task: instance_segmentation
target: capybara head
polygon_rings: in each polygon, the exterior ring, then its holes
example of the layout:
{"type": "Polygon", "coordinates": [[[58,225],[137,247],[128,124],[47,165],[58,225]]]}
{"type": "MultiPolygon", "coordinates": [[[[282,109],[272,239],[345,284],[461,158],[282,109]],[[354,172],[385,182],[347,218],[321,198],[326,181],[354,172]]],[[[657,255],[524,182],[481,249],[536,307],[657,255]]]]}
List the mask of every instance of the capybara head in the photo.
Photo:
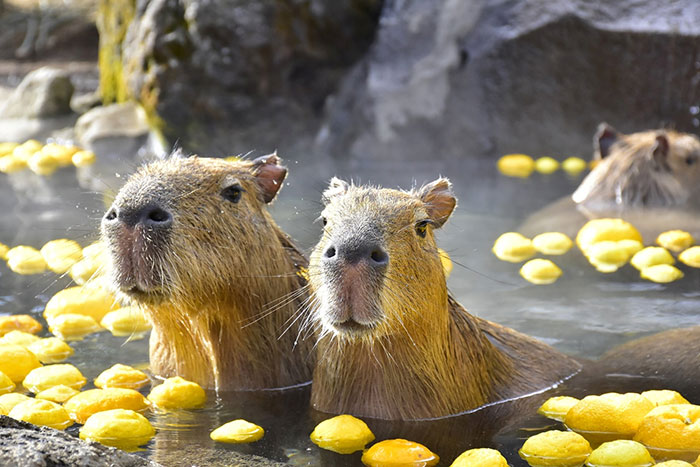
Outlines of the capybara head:
{"type": "Polygon", "coordinates": [[[115,289],[124,296],[139,303],[154,305],[165,301],[189,304],[193,307],[204,301],[217,301],[219,297],[231,295],[241,277],[263,277],[265,273],[260,259],[269,256],[265,244],[276,234],[265,205],[273,200],[286,175],[286,169],[280,165],[277,156],[273,154],[250,161],[227,161],[220,159],[192,157],[174,157],[144,166],[132,176],[119,192],[113,204],[102,220],[102,234],[112,256],[111,280],[115,289]]]}
{"type": "Polygon", "coordinates": [[[434,236],[434,230],[441,227],[448,219],[456,204],[449,181],[441,178],[417,190],[406,192],[397,190],[355,186],[334,178],[323,195],[325,206],[321,216],[324,227],[322,238],[311,256],[309,270],[310,282],[317,300],[315,317],[321,322],[322,332],[343,339],[366,339],[398,333],[412,334],[411,330],[417,327],[431,327],[431,320],[437,326],[444,325],[448,317],[426,316],[421,312],[438,307],[446,310],[447,296],[444,274],[434,236]],[[421,303],[431,304],[421,308],[421,303]]]}
{"type": "Polygon", "coordinates": [[[697,204],[700,193],[700,138],[694,135],[667,130],[653,130],[624,135],[603,122],[599,127],[594,139],[594,160],[599,161],[597,165],[581,184],[571,197],[575,202],[595,206],[615,205],[625,207],[647,207],[680,205],[686,203],[697,204]]]}

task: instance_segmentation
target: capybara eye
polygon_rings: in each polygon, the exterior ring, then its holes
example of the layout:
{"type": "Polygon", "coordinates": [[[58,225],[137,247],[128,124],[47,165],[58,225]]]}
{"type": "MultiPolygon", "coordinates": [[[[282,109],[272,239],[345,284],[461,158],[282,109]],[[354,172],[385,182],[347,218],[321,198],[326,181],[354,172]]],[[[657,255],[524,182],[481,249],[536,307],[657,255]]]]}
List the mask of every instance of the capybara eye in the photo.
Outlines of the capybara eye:
{"type": "Polygon", "coordinates": [[[415,229],[417,234],[418,235],[422,238],[425,238],[427,231],[427,227],[429,223],[429,221],[420,221],[416,223],[415,229]]]}
{"type": "Polygon", "coordinates": [[[238,185],[231,185],[231,186],[224,188],[221,193],[221,196],[227,200],[234,203],[238,203],[241,198],[242,194],[244,190],[238,185]]]}
{"type": "Polygon", "coordinates": [[[695,155],[690,155],[688,156],[687,156],[685,161],[688,166],[690,166],[696,163],[698,159],[699,158],[695,155]]]}

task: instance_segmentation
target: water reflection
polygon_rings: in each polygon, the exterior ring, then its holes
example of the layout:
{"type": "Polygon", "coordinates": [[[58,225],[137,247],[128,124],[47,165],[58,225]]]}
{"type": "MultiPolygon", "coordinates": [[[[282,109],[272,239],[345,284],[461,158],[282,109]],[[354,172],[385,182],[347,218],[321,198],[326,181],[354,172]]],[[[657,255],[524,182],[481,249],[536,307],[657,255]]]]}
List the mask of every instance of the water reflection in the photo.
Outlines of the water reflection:
{"type": "MultiPolygon", "coordinates": [[[[528,215],[572,192],[581,180],[559,173],[547,176],[536,174],[525,180],[500,177],[495,170],[495,158],[405,165],[382,161],[342,162],[335,159],[317,159],[279,151],[289,167],[290,176],[272,210],[274,219],[308,252],[319,238],[320,225],[313,222],[320,213],[320,194],[333,174],[358,182],[408,188],[443,175],[451,177],[460,207],[439,234],[438,244],[449,253],[456,265],[448,284],[454,296],[474,314],[514,328],[548,342],[564,352],[581,358],[594,358],[618,344],[635,337],[675,327],[699,324],[698,271],[685,268],[686,278],[676,283],[662,285],[644,282],[629,265],[611,275],[598,274],[575,249],[555,261],[565,273],[553,286],[532,286],[518,276],[518,266],[498,261],[490,251],[494,239],[505,231],[515,230],[528,215]]],[[[210,402],[204,410],[153,414],[152,419],[159,433],[142,455],[167,465],[220,465],[238,462],[237,453],[253,454],[298,465],[358,465],[360,455],[342,456],[317,449],[307,437],[317,423],[328,416],[308,409],[309,387],[285,391],[210,395],[210,402]],[[267,435],[259,442],[243,446],[218,445],[209,439],[210,430],[235,418],[244,418],[264,427],[267,435]]],[[[0,242],[40,247],[47,241],[63,237],[75,239],[84,246],[95,240],[105,202],[139,163],[138,158],[125,161],[107,157],[88,170],[62,169],[45,179],[26,172],[0,179],[0,242]]],[[[613,390],[619,392],[665,387],[667,381],[651,377],[644,378],[582,374],[549,393],[491,407],[466,415],[428,422],[393,422],[366,420],[378,439],[401,437],[422,443],[440,455],[446,465],[463,450],[474,447],[493,447],[502,451],[512,465],[523,465],[516,454],[524,439],[535,431],[561,426],[534,414],[542,399],[559,393],[576,396],[613,390]]],[[[90,380],[115,363],[143,366],[148,360],[147,339],[129,341],[101,332],[73,345],[77,353],[67,361],[78,366],[90,380]]],[[[68,278],[49,273],[33,276],[16,276],[4,264],[0,266],[0,314],[29,313],[39,318],[47,299],[70,283],[68,278]]],[[[700,389],[689,383],[684,394],[691,402],[700,402],[700,389]]]]}

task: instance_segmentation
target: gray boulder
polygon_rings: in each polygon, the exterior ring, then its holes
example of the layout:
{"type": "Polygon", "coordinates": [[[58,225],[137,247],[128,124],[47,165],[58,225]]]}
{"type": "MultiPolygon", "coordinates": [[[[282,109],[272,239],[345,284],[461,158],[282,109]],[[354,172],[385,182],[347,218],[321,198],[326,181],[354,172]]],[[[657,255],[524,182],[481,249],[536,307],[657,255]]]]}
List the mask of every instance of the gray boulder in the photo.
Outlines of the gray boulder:
{"type": "Polygon", "coordinates": [[[6,416],[0,415],[0,465],[22,467],[64,467],[86,466],[95,467],[131,467],[150,466],[155,467],[159,465],[132,454],[93,442],[85,442],[64,432],[49,428],[36,426],[29,423],[18,421],[6,416]]]}
{"type": "Polygon", "coordinates": [[[101,62],[102,72],[113,73],[116,68],[122,75],[114,79],[117,90],[102,89],[104,94],[118,96],[125,91],[118,84],[126,82],[127,94],[139,100],[150,115],[156,115],[164,122],[163,130],[171,141],[180,140],[186,149],[217,154],[233,154],[269,144],[282,145],[302,134],[311,135],[315,130],[324,100],[348,68],[365,52],[373,37],[381,0],[283,0],[279,1],[235,0],[195,1],[141,0],[136,2],[134,13],[122,40],[116,36],[124,31],[111,25],[108,18],[129,7],[130,0],[104,2],[99,19],[101,42],[112,44],[121,66],[113,67],[114,58],[101,62]]]}
{"type": "Polygon", "coordinates": [[[316,139],[320,152],[354,158],[421,159],[439,157],[448,159],[512,152],[587,156],[591,151],[591,139],[597,124],[604,120],[628,132],[669,125],[684,131],[698,132],[700,96],[700,3],[695,0],[677,0],[661,3],[650,0],[622,0],[604,3],[597,0],[388,0],[384,5],[376,40],[368,54],[344,80],[335,96],[328,103],[327,118],[316,139]]]}
{"type": "Polygon", "coordinates": [[[43,67],[29,73],[7,99],[4,105],[0,106],[0,118],[47,118],[70,114],[71,110],[70,103],[74,89],[67,72],[55,68],[43,67]]]}

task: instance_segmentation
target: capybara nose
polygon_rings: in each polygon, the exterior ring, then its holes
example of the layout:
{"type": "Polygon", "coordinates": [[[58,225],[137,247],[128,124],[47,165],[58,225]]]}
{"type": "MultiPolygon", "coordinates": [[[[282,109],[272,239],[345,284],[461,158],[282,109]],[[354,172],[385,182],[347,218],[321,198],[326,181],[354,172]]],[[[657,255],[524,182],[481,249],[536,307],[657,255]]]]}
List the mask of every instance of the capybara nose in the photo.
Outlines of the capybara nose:
{"type": "Polygon", "coordinates": [[[343,262],[351,264],[357,264],[361,262],[366,262],[370,267],[377,268],[385,268],[389,261],[389,256],[385,249],[377,243],[353,243],[342,245],[337,245],[331,244],[325,249],[322,255],[322,261],[327,264],[343,262]]]}
{"type": "Polygon", "coordinates": [[[108,223],[117,222],[123,223],[131,227],[141,225],[151,229],[162,229],[169,228],[173,222],[173,217],[171,213],[158,205],[150,204],[136,208],[130,208],[113,206],[104,216],[104,221],[108,223]]]}

